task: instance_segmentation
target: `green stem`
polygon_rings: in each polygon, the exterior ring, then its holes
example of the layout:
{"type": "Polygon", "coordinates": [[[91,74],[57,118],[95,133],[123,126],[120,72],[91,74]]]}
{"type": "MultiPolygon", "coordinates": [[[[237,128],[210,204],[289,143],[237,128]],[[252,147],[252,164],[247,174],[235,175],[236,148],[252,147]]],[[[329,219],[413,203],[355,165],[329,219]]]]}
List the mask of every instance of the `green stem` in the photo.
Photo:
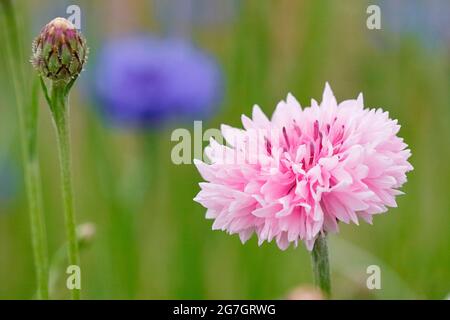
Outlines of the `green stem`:
{"type": "Polygon", "coordinates": [[[25,166],[26,175],[28,180],[26,184],[30,211],[30,217],[33,248],[36,267],[38,288],[38,299],[48,299],[49,295],[48,288],[49,273],[48,260],[46,230],[44,216],[42,210],[42,195],[40,173],[39,162],[37,154],[37,129],[38,97],[39,81],[34,81],[32,92],[31,104],[29,109],[29,113],[26,125],[27,139],[27,149],[25,152],[27,160],[25,166]]]}
{"type": "Polygon", "coordinates": [[[24,164],[24,176],[29,209],[32,244],[36,273],[37,289],[37,295],[38,299],[48,299],[48,262],[46,240],[45,220],[42,212],[40,171],[37,150],[38,87],[38,83],[35,82],[31,96],[30,106],[25,106],[25,100],[23,97],[27,89],[23,68],[22,51],[20,45],[18,27],[12,2],[10,1],[0,1],[3,5],[5,16],[5,33],[8,61],[9,73],[12,81],[18,112],[20,136],[22,148],[22,153],[24,164]]]}
{"type": "MultiPolygon", "coordinates": [[[[66,91],[66,85],[57,82],[53,82],[51,101],[50,107],[53,115],[53,119],[56,127],[60,165],[63,198],[65,217],[65,225],[68,242],[68,258],[69,264],[79,266],[79,251],[76,230],[76,224],[74,210],[72,185],[71,166],[70,141],[68,95],[66,91]]],[[[72,299],[76,300],[80,299],[80,289],[72,289],[72,299]]]]}
{"type": "Polygon", "coordinates": [[[314,247],[311,253],[315,285],[319,287],[328,299],[331,295],[330,272],[328,254],[327,239],[326,235],[319,235],[315,242],[314,247]]]}

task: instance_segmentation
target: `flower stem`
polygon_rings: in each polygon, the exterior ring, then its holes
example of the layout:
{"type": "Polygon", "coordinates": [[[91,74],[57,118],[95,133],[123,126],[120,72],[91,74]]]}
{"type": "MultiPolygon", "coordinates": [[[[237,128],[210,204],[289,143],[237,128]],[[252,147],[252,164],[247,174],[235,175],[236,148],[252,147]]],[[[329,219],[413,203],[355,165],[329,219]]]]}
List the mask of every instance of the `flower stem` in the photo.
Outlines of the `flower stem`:
{"type": "Polygon", "coordinates": [[[331,296],[330,273],[328,254],[327,238],[326,235],[319,235],[315,242],[314,247],[311,253],[313,269],[315,284],[320,288],[327,298],[331,296]]]}
{"type": "MultiPolygon", "coordinates": [[[[50,107],[52,112],[56,129],[59,155],[62,186],[62,191],[65,216],[65,225],[68,241],[68,258],[69,264],[79,266],[79,251],[76,230],[76,224],[74,210],[72,185],[71,166],[70,141],[69,119],[68,94],[65,84],[53,82],[51,101],[50,107]]],[[[72,289],[72,299],[76,300],[80,299],[80,289],[72,289]]]]}
{"type": "Polygon", "coordinates": [[[12,81],[18,112],[20,135],[24,165],[24,174],[29,210],[32,244],[36,272],[37,290],[37,295],[38,299],[48,299],[48,261],[47,254],[45,221],[42,210],[42,199],[40,175],[39,162],[37,154],[37,129],[38,107],[38,82],[35,81],[31,95],[30,106],[23,97],[28,88],[25,80],[21,47],[17,21],[13,5],[11,1],[0,1],[3,6],[5,17],[5,24],[3,28],[6,40],[8,69],[12,81]]]}

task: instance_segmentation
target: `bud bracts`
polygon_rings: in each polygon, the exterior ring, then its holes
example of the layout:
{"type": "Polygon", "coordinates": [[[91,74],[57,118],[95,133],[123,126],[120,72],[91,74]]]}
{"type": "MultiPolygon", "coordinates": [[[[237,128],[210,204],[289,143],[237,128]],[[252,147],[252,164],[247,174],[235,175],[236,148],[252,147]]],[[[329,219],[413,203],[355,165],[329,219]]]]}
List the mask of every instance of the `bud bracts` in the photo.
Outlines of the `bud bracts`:
{"type": "Polygon", "coordinates": [[[46,25],[42,30],[40,34],[35,40],[33,44],[33,49],[32,64],[41,75],[54,81],[68,81],[79,75],[82,70],[87,58],[87,47],[85,38],[82,35],[74,26],[71,22],[63,18],[56,18],[46,25]]]}

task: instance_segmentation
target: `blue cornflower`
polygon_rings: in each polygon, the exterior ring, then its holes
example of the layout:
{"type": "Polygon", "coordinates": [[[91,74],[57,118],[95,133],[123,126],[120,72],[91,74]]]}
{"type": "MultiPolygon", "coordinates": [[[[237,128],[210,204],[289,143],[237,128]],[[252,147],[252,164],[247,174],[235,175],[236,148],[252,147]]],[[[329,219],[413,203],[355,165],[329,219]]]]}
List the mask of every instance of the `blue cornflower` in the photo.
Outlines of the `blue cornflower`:
{"type": "Polygon", "coordinates": [[[164,39],[142,36],[138,36],[113,41],[105,45],[97,56],[94,77],[94,92],[99,103],[101,112],[106,118],[119,125],[137,127],[153,127],[179,118],[190,119],[202,119],[212,114],[220,101],[222,89],[221,72],[215,60],[210,56],[186,41],[173,39],[164,39]]]}

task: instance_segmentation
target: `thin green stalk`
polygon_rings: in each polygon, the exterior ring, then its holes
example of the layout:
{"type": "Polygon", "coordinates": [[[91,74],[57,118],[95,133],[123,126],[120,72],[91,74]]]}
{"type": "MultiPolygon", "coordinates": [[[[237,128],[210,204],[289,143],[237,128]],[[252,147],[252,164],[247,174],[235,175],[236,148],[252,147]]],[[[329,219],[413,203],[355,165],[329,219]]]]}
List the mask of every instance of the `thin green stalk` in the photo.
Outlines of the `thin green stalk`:
{"type": "Polygon", "coordinates": [[[26,95],[27,87],[23,70],[22,51],[20,45],[18,27],[13,6],[11,1],[2,1],[5,17],[5,24],[3,28],[5,35],[6,42],[9,73],[13,84],[15,97],[17,105],[19,122],[19,127],[22,150],[22,155],[24,163],[24,175],[29,209],[32,245],[36,272],[37,290],[37,295],[38,299],[48,299],[48,259],[47,255],[45,221],[42,210],[41,186],[39,164],[37,153],[37,138],[38,98],[38,82],[35,82],[32,91],[30,105],[25,106],[26,102],[22,97],[26,95]]]}
{"type": "Polygon", "coordinates": [[[29,202],[30,212],[31,231],[33,240],[33,246],[34,256],[38,277],[38,295],[39,299],[48,299],[49,295],[48,288],[49,271],[48,264],[47,241],[46,235],[45,218],[42,211],[42,195],[40,173],[39,162],[37,154],[37,124],[39,83],[36,80],[33,85],[32,94],[32,99],[29,110],[30,113],[28,118],[26,131],[27,133],[28,150],[26,154],[27,159],[26,164],[26,172],[28,182],[26,183],[29,202]]]}
{"type": "Polygon", "coordinates": [[[314,247],[311,253],[315,285],[320,288],[327,298],[330,298],[331,294],[330,275],[328,252],[327,239],[326,235],[319,235],[315,242],[314,247]]]}
{"type": "MultiPolygon", "coordinates": [[[[74,210],[72,185],[71,166],[70,139],[68,93],[66,89],[66,84],[53,82],[50,107],[52,112],[56,129],[59,155],[62,187],[63,200],[65,216],[65,225],[68,242],[68,258],[69,264],[79,266],[79,251],[76,230],[76,224],[74,210]]],[[[73,301],[80,299],[80,290],[74,288],[71,292],[73,301]]]]}

